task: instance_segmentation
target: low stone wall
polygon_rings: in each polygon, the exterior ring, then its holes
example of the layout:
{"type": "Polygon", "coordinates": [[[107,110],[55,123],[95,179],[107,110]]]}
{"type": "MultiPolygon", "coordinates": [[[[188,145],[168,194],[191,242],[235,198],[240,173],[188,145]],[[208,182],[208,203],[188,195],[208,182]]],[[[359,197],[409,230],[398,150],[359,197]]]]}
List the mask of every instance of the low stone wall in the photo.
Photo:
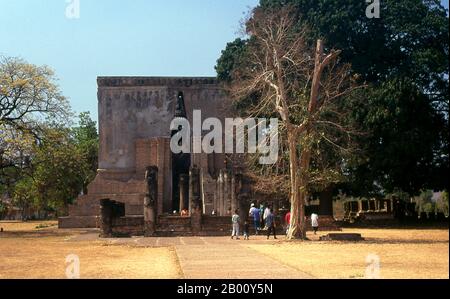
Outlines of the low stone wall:
{"type": "MultiPolygon", "coordinates": [[[[201,228],[198,232],[193,229],[192,217],[166,216],[159,216],[156,228],[156,236],[164,237],[175,236],[226,236],[231,235],[232,228],[231,217],[227,216],[211,216],[203,215],[201,218],[201,228]]],[[[111,222],[111,237],[119,237],[144,236],[144,216],[126,216],[113,218],[111,222]]],[[[319,231],[340,231],[341,229],[337,224],[332,217],[327,217],[323,216],[320,220],[320,226],[319,231]]],[[[278,235],[284,235],[286,227],[278,216],[276,230],[278,235]]],[[[249,219],[249,231],[250,235],[255,235],[255,230],[253,220],[249,219]]],[[[312,227],[308,218],[307,227],[308,231],[312,231],[312,227]]],[[[265,234],[268,232],[263,230],[258,233],[265,234]]],[[[241,236],[243,232],[243,225],[240,226],[241,232],[241,236]]]]}
{"type": "Polygon", "coordinates": [[[67,217],[62,217],[58,218],[58,226],[60,229],[81,228],[100,228],[100,217],[98,216],[69,216],[67,217]]]}
{"type": "Polygon", "coordinates": [[[191,217],[167,216],[160,216],[158,218],[156,231],[156,235],[161,236],[180,236],[184,235],[188,236],[193,234],[192,225],[191,221],[192,221],[191,217]]]}
{"type": "Polygon", "coordinates": [[[125,216],[127,217],[114,218],[112,222],[112,237],[123,237],[140,236],[144,236],[144,216],[125,216]]]}

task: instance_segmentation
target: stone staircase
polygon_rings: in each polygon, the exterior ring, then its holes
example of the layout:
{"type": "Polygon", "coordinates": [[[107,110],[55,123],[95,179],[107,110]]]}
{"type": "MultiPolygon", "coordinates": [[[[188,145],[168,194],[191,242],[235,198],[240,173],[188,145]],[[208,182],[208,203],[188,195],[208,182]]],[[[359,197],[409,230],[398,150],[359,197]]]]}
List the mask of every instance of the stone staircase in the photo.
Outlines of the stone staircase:
{"type": "Polygon", "coordinates": [[[135,193],[132,194],[92,194],[80,196],[73,205],[69,206],[69,217],[59,217],[59,228],[99,228],[100,200],[106,198],[120,202],[125,202],[126,215],[129,216],[143,215],[143,206],[142,202],[145,194],[135,193]]]}
{"type": "Polygon", "coordinates": [[[191,217],[167,216],[159,216],[156,229],[156,235],[164,237],[177,236],[191,236],[192,234],[191,221],[191,217]]]}
{"type": "Polygon", "coordinates": [[[90,195],[83,195],[78,198],[74,204],[69,206],[69,217],[60,217],[58,220],[58,226],[63,229],[66,228],[99,228],[100,224],[99,222],[100,206],[99,201],[94,197],[90,195]]]}
{"type": "Polygon", "coordinates": [[[220,236],[231,235],[232,229],[231,221],[231,217],[227,216],[209,216],[203,215],[202,218],[202,228],[201,235],[208,236],[220,236]]]}
{"type": "Polygon", "coordinates": [[[99,228],[100,202],[101,199],[110,199],[116,201],[125,203],[126,207],[126,215],[129,216],[143,215],[143,199],[145,195],[145,190],[146,184],[143,178],[133,173],[129,174],[118,173],[110,172],[112,173],[99,172],[94,181],[88,187],[88,194],[78,197],[74,204],[69,206],[68,217],[60,217],[58,221],[59,228],[99,228]]]}

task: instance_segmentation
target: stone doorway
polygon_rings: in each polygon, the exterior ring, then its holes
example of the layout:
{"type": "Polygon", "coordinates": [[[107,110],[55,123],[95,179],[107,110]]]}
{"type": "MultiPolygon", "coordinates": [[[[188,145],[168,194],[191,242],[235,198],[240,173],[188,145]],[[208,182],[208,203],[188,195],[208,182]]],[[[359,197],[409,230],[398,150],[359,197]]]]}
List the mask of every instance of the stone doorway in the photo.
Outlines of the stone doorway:
{"type": "MultiPolygon", "coordinates": [[[[189,171],[191,164],[191,155],[188,153],[182,153],[178,154],[172,154],[172,210],[167,212],[173,213],[175,210],[177,213],[181,213],[183,209],[189,210],[189,171]]],[[[187,118],[184,97],[183,92],[178,92],[177,98],[177,102],[175,111],[174,118],[187,118]]],[[[172,137],[182,128],[180,127],[170,133],[172,137]]],[[[180,143],[185,141],[181,140],[180,139],[180,143]]]]}

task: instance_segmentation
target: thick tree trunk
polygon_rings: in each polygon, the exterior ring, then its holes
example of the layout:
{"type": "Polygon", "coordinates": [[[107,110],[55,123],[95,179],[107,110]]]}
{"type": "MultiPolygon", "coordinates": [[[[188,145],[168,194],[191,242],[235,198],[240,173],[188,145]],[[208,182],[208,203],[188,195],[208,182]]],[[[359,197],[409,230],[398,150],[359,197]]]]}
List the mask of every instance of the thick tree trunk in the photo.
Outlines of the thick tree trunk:
{"type": "Polygon", "coordinates": [[[294,133],[292,132],[288,132],[289,138],[288,137],[290,160],[290,170],[291,192],[291,223],[288,235],[288,239],[292,239],[297,238],[304,239],[306,238],[305,223],[305,210],[304,201],[301,195],[299,180],[298,162],[297,145],[297,139],[294,133]]]}
{"type": "MultiPolygon", "coordinates": [[[[289,144],[291,156],[291,177],[293,173],[296,178],[294,188],[295,188],[294,192],[295,196],[293,196],[293,210],[297,210],[298,205],[298,213],[293,214],[290,218],[295,217],[293,221],[297,221],[297,217],[299,217],[299,226],[298,228],[294,226],[294,231],[289,233],[289,238],[296,236],[292,233],[300,234],[301,239],[306,239],[306,225],[305,204],[308,198],[308,192],[307,188],[309,183],[308,174],[310,166],[311,156],[311,152],[309,146],[305,145],[301,152],[300,158],[299,173],[296,166],[294,166],[296,172],[292,172],[292,163],[297,164],[297,156],[296,147],[297,141],[295,137],[298,137],[290,134],[291,139],[289,140],[289,144]],[[292,153],[292,146],[294,150],[292,153]]],[[[323,42],[318,39],[315,56],[315,66],[308,110],[310,119],[317,109],[320,85],[320,79],[323,68],[326,63],[322,63],[321,61],[323,53],[323,42]]],[[[306,137],[310,134],[311,126],[308,124],[304,133],[306,137]]]]}
{"type": "Polygon", "coordinates": [[[303,208],[302,208],[300,216],[302,220],[302,227],[301,227],[303,234],[303,238],[307,239],[306,238],[306,225],[305,204],[308,199],[309,194],[307,189],[308,183],[308,172],[310,167],[311,153],[309,149],[304,149],[301,154],[300,161],[300,182],[299,184],[300,200],[303,208]]]}

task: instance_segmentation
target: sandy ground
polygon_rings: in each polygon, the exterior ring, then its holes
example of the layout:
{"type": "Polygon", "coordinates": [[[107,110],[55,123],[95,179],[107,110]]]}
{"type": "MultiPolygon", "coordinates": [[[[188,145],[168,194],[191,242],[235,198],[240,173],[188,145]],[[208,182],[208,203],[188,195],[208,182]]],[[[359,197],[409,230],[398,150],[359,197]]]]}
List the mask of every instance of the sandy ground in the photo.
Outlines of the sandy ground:
{"type": "MultiPolygon", "coordinates": [[[[232,266],[234,273],[246,276],[266,270],[258,261],[272,259],[274,277],[294,277],[298,276],[320,278],[365,278],[368,265],[366,258],[370,255],[379,258],[379,278],[449,278],[449,229],[345,229],[344,232],[360,232],[366,240],[362,242],[320,242],[317,238],[327,232],[321,232],[316,236],[308,234],[311,241],[285,241],[282,236],[276,241],[267,241],[263,236],[247,241],[231,241],[228,237],[198,238],[138,238],[111,240],[97,239],[98,233],[81,230],[58,230],[55,222],[30,222],[26,223],[10,222],[0,222],[4,230],[0,235],[0,278],[66,278],[66,256],[74,254],[80,258],[80,278],[179,278],[188,277],[209,278],[213,272],[227,278],[231,272],[226,270],[214,272],[214,266],[223,255],[220,250],[245,257],[242,272],[238,268],[241,263],[232,266]],[[205,277],[205,273],[196,270],[199,264],[211,272],[205,277]],[[205,265],[207,256],[212,256],[211,262],[212,266],[205,265]],[[256,261],[250,269],[248,261],[251,257],[256,261]],[[283,275],[284,271],[291,271],[293,275],[283,275]]],[[[376,269],[376,261],[372,260],[371,269],[376,269]]],[[[270,278],[272,274],[264,272],[264,278],[270,278]]],[[[224,257],[224,266],[231,257],[224,257]]]]}
{"type": "MultiPolygon", "coordinates": [[[[366,240],[362,242],[345,243],[341,242],[318,242],[318,236],[307,234],[312,241],[301,242],[292,241],[269,245],[258,245],[252,244],[247,246],[260,253],[271,257],[294,268],[299,269],[317,278],[366,278],[366,269],[372,269],[370,277],[376,277],[375,267],[379,256],[379,278],[391,279],[404,278],[424,279],[433,278],[449,279],[449,231],[444,229],[440,230],[385,229],[345,229],[344,232],[355,233],[361,233],[366,240]],[[365,260],[372,255],[369,263],[365,260]]],[[[319,235],[325,234],[322,231],[319,235]]]]}
{"type": "MultiPolygon", "coordinates": [[[[176,253],[172,247],[156,248],[135,247],[128,245],[109,245],[108,242],[96,240],[79,241],[75,242],[70,241],[72,234],[65,231],[56,231],[53,226],[42,229],[34,229],[42,223],[27,223],[23,224],[13,223],[0,223],[0,227],[4,228],[5,232],[0,237],[0,278],[66,278],[66,268],[70,265],[66,263],[66,257],[73,254],[78,255],[80,262],[80,278],[155,278],[159,279],[168,278],[180,278],[182,274],[178,265],[176,253]]],[[[43,223],[44,225],[54,223],[43,223]]]]}

